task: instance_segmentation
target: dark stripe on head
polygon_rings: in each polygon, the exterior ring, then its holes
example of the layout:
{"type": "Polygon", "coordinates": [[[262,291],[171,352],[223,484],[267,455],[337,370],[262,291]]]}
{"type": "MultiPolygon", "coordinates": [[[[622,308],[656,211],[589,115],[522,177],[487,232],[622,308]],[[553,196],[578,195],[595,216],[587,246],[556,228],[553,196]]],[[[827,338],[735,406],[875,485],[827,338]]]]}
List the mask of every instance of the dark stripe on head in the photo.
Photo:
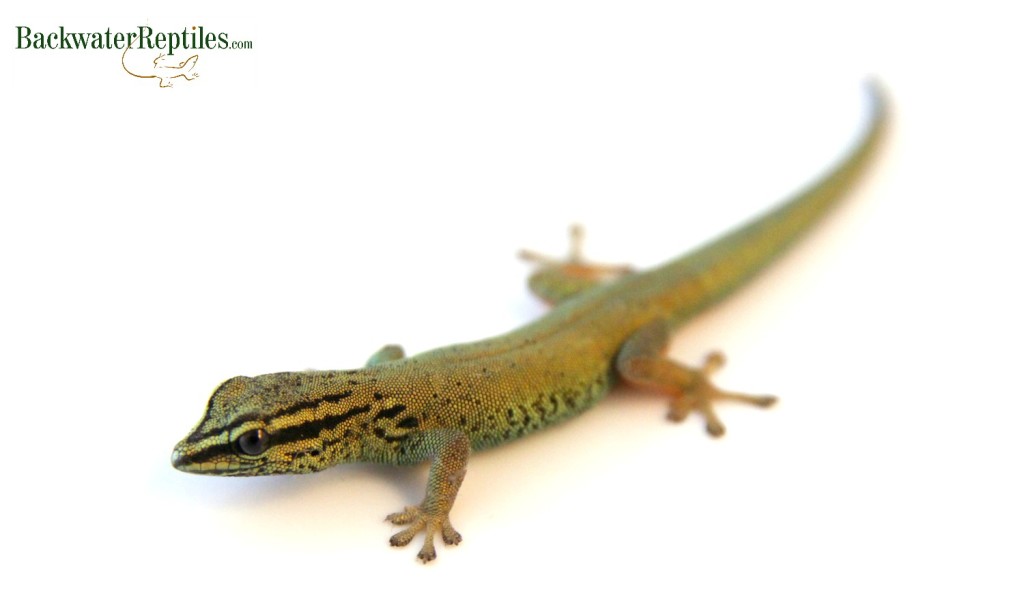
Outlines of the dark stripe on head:
{"type": "Polygon", "coordinates": [[[311,400],[301,402],[285,408],[275,415],[279,417],[287,416],[299,413],[306,410],[312,410],[325,403],[336,403],[352,395],[353,390],[347,390],[337,394],[330,394],[311,400]]]}
{"type": "MultiPolygon", "coordinates": [[[[335,403],[345,399],[353,394],[352,389],[336,394],[328,394],[315,399],[304,401],[285,408],[279,413],[275,415],[278,417],[284,417],[314,409],[325,403],[335,403]]],[[[261,419],[261,415],[250,413],[235,419],[221,427],[214,428],[190,435],[187,439],[188,442],[197,442],[213,435],[230,431],[250,421],[261,419]]]]}
{"type": "Polygon", "coordinates": [[[191,454],[185,454],[179,457],[176,462],[176,466],[185,466],[193,464],[200,464],[206,462],[211,462],[215,458],[226,455],[235,454],[231,444],[216,444],[191,454]]]}
{"type": "Polygon", "coordinates": [[[355,407],[339,415],[330,415],[326,417],[290,426],[271,433],[272,444],[282,444],[317,437],[323,431],[335,428],[351,418],[370,411],[372,407],[366,406],[355,407]]]}
{"type": "Polygon", "coordinates": [[[252,413],[248,413],[235,419],[224,426],[214,428],[201,432],[194,433],[188,436],[187,442],[198,442],[214,435],[229,431],[248,422],[260,419],[260,415],[252,413]]]}

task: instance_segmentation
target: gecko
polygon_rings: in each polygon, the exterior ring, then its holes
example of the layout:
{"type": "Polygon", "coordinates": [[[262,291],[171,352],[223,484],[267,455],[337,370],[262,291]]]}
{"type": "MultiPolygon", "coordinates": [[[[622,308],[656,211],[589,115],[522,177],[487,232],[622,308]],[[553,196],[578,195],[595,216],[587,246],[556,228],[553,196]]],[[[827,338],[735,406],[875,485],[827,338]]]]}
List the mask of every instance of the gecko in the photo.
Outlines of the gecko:
{"type": "Polygon", "coordinates": [[[522,257],[537,263],[527,285],[553,308],[538,320],[506,334],[476,342],[454,345],[407,357],[399,345],[384,345],[360,369],[288,372],[230,378],[213,391],[200,422],[173,448],[172,465],[182,471],[207,475],[242,476],[313,472],[353,460],[399,466],[430,461],[424,500],[384,518],[401,529],[389,539],[392,546],[405,546],[422,533],[424,539],[417,558],[425,563],[436,559],[435,536],[452,546],[462,541],[449,518],[472,452],[487,449],[572,418],[596,404],[616,383],[656,392],[668,397],[669,419],[680,422],[693,412],[703,417],[708,434],[719,437],[725,430],[712,405],[719,401],[733,401],[767,408],[777,400],[773,396],[736,393],[715,387],[710,376],[723,365],[724,355],[710,352],[701,366],[689,367],[664,355],[672,330],[730,294],[774,260],[834,208],[877,152],[887,125],[887,104],[878,85],[868,84],[872,112],[868,126],[846,157],[808,186],[774,208],[688,254],[647,271],[588,262],[581,257],[579,229],[573,231],[569,257],[558,261],[524,250],[522,257]]]}

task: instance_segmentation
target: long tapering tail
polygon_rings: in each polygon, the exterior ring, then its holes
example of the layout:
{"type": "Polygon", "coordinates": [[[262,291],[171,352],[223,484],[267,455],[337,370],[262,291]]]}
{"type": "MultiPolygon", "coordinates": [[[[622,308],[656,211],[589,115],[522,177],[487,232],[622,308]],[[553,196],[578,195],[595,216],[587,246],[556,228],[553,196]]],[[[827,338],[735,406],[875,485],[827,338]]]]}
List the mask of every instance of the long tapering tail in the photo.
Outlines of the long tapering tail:
{"type": "Polygon", "coordinates": [[[883,89],[877,82],[871,81],[867,85],[872,107],[872,116],[868,129],[849,155],[821,178],[775,208],[680,259],[663,266],[667,279],[691,278],[699,280],[703,288],[703,301],[698,305],[684,303],[675,319],[682,320],[723,298],[778,257],[839,202],[843,194],[862,173],[880,144],[888,126],[889,108],[883,89]]]}

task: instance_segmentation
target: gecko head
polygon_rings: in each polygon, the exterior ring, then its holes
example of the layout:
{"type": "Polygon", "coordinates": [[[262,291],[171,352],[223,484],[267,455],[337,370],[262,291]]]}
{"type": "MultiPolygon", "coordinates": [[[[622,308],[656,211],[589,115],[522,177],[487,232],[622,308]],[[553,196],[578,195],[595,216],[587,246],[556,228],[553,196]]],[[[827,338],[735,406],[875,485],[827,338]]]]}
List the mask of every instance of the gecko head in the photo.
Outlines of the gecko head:
{"type": "Polygon", "coordinates": [[[358,458],[362,447],[361,432],[349,429],[353,422],[364,421],[371,409],[375,389],[355,378],[356,370],[332,373],[299,372],[270,374],[253,377],[238,376],[224,382],[212,394],[201,422],[172,450],[171,463],[176,469],[197,474],[242,476],[314,472],[338,461],[358,458]]]}
{"type": "Polygon", "coordinates": [[[202,420],[173,450],[171,460],[174,467],[185,472],[212,475],[255,475],[288,472],[287,466],[274,449],[272,436],[267,429],[262,392],[257,379],[240,376],[228,380],[219,386],[211,396],[202,420]]]}

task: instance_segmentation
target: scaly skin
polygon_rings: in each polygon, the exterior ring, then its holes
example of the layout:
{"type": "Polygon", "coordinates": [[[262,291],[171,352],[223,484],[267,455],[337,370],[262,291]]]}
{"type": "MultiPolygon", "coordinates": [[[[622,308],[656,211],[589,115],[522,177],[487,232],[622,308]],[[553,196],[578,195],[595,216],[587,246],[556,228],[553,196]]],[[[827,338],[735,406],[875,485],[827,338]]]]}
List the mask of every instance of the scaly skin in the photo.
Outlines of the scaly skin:
{"type": "Polygon", "coordinates": [[[392,545],[406,545],[421,531],[426,537],[418,558],[425,562],[435,558],[434,537],[438,532],[447,544],[462,540],[448,519],[472,451],[491,447],[575,416],[599,401],[617,381],[657,390],[670,396],[670,419],[681,420],[692,410],[704,415],[709,433],[720,436],[725,430],[710,406],[714,399],[729,399],[768,407],[775,398],[722,392],[707,378],[725,359],[712,353],[701,369],[690,369],[662,356],[671,329],[718,301],[762,269],[825,214],[860,173],[881,139],[888,115],[878,89],[873,87],[874,114],[869,130],[847,158],[829,174],[777,208],[696,251],[648,272],[634,273],[627,268],[590,265],[580,259],[576,243],[568,261],[557,262],[528,253],[523,256],[543,263],[530,280],[531,289],[556,306],[544,318],[508,334],[474,343],[451,346],[407,358],[398,346],[383,347],[362,370],[291,372],[228,379],[213,393],[202,421],[173,449],[172,462],[177,469],[193,473],[238,476],[313,472],[351,460],[404,465],[432,459],[425,500],[386,519],[408,527],[391,538],[392,545]]]}

